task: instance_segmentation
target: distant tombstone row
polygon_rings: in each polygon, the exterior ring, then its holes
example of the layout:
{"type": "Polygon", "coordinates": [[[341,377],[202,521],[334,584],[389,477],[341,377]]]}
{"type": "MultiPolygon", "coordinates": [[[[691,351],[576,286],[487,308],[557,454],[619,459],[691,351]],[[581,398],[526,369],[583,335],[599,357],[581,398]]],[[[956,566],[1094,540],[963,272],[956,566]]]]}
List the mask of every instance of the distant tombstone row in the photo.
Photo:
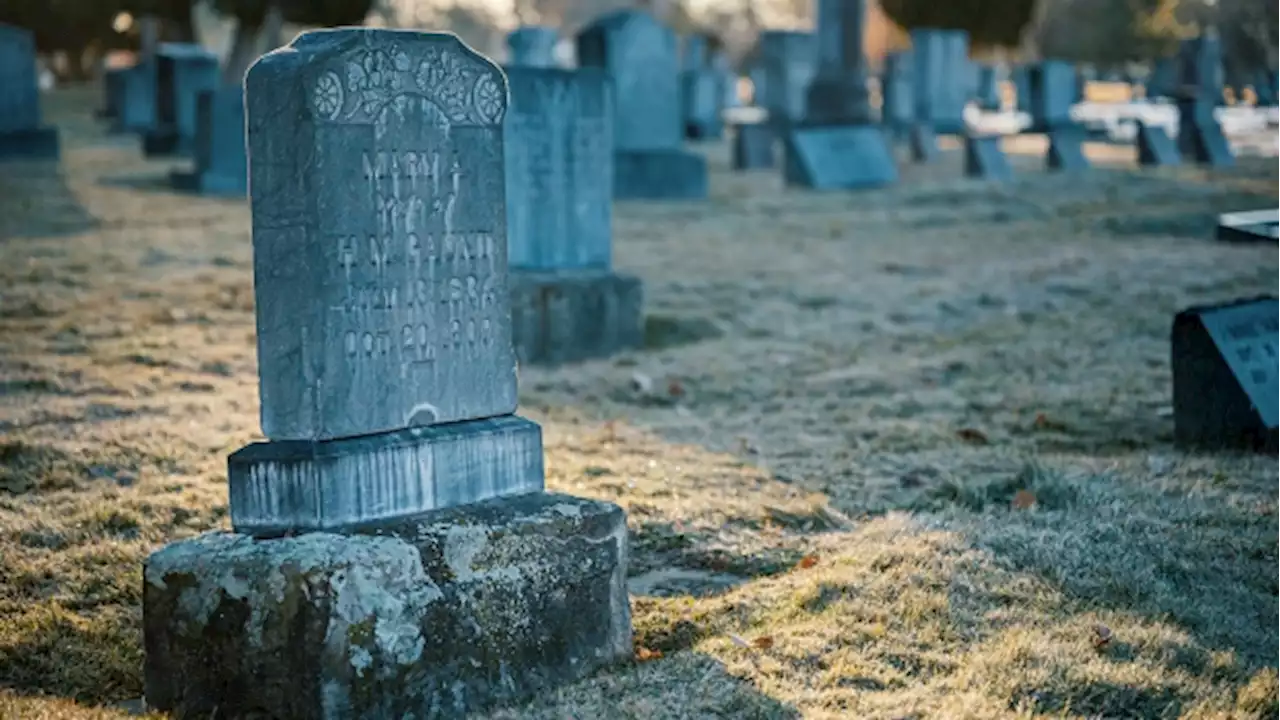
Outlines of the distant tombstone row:
{"type": "Polygon", "coordinates": [[[523,26],[509,33],[507,37],[507,45],[509,56],[508,65],[516,67],[553,68],[557,65],[555,54],[559,36],[555,29],[541,26],[523,26]]]}
{"type": "Polygon", "coordinates": [[[681,111],[685,138],[693,140],[720,139],[723,135],[723,121],[722,116],[726,95],[726,87],[730,82],[730,76],[723,67],[713,64],[714,57],[707,37],[699,34],[694,34],[685,38],[683,67],[680,73],[681,111]]]}
{"type": "Polygon", "coordinates": [[[244,196],[247,191],[247,162],[245,146],[245,120],[242,88],[236,86],[201,91],[197,99],[194,137],[192,151],[193,169],[189,171],[174,171],[171,175],[171,183],[175,188],[207,195],[244,196]]]}
{"type": "Polygon", "coordinates": [[[782,128],[803,118],[805,107],[805,94],[817,68],[816,44],[812,33],[789,31],[770,31],[761,32],[757,44],[755,61],[759,64],[756,104],[768,112],[769,122],[777,128],[782,128]]]}
{"type": "Polygon", "coordinates": [[[966,76],[970,71],[968,55],[969,35],[963,30],[919,29],[911,31],[913,88],[915,99],[915,122],[928,122],[938,134],[959,134],[965,131],[964,109],[969,99],[972,83],[966,76]]]}
{"type": "Polygon", "coordinates": [[[201,93],[214,90],[219,83],[219,68],[217,56],[199,45],[175,43],[160,44],[155,55],[156,91],[154,124],[143,134],[143,150],[147,156],[190,155],[196,134],[197,103],[201,93]]]}
{"type": "Polygon", "coordinates": [[[60,156],[60,143],[57,129],[43,126],[36,71],[34,38],[30,31],[0,23],[0,160],[16,158],[39,159],[54,159],[60,156]]]}

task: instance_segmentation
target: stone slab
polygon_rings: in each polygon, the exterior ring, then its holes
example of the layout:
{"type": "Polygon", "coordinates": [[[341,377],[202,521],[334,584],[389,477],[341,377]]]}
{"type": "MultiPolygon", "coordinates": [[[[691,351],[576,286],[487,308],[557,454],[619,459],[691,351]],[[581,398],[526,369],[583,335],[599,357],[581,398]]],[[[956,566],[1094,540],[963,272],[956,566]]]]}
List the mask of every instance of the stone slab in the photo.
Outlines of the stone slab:
{"type": "Polygon", "coordinates": [[[1164,167],[1177,166],[1181,164],[1181,158],[1177,146],[1162,126],[1149,124],[1139,121],[1137,137],[1138,157],[1139,165],[1146,167],[1164,167]]]}
{"type": "Polygon", "coordinates": [[[1277,399],[1279,394],[1277,344],[1280,337],[1280,304],[1272,295],[1216,305],[1193,307],[1178,313],[1173,322],[1171,348],[1175,441],[1183,447],[1262,449],[1275,452],[1278,420],[1277,399]]]}
{"type": "Polygon", "coordinates": [[[683,71],[680,76],[681,86],[681,105],[684,128],[684,137],[689,140],[717,140],[723,138],[724,126],[721,111],[725,93],[724,88],[727,79],[723,74],[711,68],[683,71]]]}
{"type": "Polygon", "coordinates": [[[624,200],[704,200],[709,194],[709,179],[706,160],[700,155],[680,150],[652,151],[620,151],[614,155],[614,198],[624,200]]]}
{"type": "Polygon", "coordinates": [[[644,341],[643,288],[640,278],[607,270],[569,270],[536,272],[516,270],[511,275],[513,341],[520,364],[553,365],[611,356],[618,351],[642,347],[644,341]]]}
{"type": "Polygon", "coordinates": [[[1047,133],[1049,144],[1046,156],[1047,169],[1068,172],[1078,172],[1090,169],[1090,163],[1084,151],[1084,146],[1087,136],[1086,130],[1078,126],[1063,126],[1049,129],[1047,133]]]}
{"type": "Polygon", "coordinates": [[[508,33],[506,40],[509,56],[509,64],[516,67],[552,68],[556,66],[555,52],[559,37],[556,28],[540,26],[522,26],[508,33]]]}
{"type": "Polygon", "coordinates": [[[1001,147],[1001,137],[997,135],[974,136],[966,135],[964,143],[964,170],[965,176],[999,182],[1012,182],[1013,175],[1011,166],[1001,147]]]}
{"type": "Polygon", "coordinates": [[[102,77],[103,91],[103,106],[95,113],[99,119],[112,120],[118,117],[120,107],[124,91],[125,76],[129,68],[125,67],[113,67],[104,69],[102,77]]]}
{"type": "Polygon", "coordinates": [[[32,130],[42,125],[42,117],[36,67],[36,47],[34,35],[29,30],[0,22],[0,134],[18,133],[32,130]]]}
{"type": "Polygon", "coordinates": [[[936,135],[931,125],[924,123],[914,123],[908,131],[908,145],[913,162],[922,163],[928,163],[934,161],[939,155],[939,149],[936,135]]]}
{"type": "Polygon", "coordinates": [[[231,523],[235,531],[255,535],[342,529],[361,523],[544,489],[541,431],[537,423],[512,415],[495,418],[408,429],[387,433],[329,441],[272,441],[250,444],[228,457],[231,523]]]}
{"type": "Polygon", "coordinates": [[[510,414],[517,406],[515,358],[511,344],[503,132],[508,93],[502,70],[448,33],[339,28],[302,33],[289,46],[263,56],[249,69],[245,80],[262,427],[268,438],[322,440],[510,414]]]}
{"type": "Polygon", "coordinates": [[[776,165],[774,147],[775,134],[773,128],[767,123],[742,123],[734,126],[732,152],[732,168],[739,171],[772,168],[776,165]]]}
{"type": "Polygon", "coordinates": [[[211,533],[172,544],[152,554],[145,563],[143,592],[146,699],[151,708],[180,717],[261,717],[276,720],[361,720],[457,718],[553,690],[633,655],[626,585],[627,531],[624,512],[616,505],[555,494],[534,493],[426,514],[344,535],[317,533],[267,540],[231,533],[211,533]]]}
{"type": "Polygon", "coordinates": [[[41,127],[32,129],[4,132],[0,132],[0,160],[57,160],[60,156],[60,136],[57,128],[41,127]]]}
{"type": "Polygon", "coordinates": [[[898,172],[889,141],[881,127],[876,125],[847,125],[824,127],[803,126],[790,129],[785,136],[785,156],[784,179],[788,185],[817,189],[859,189],[881,187],[897,183],[898,172]]]}
{"type": "Polygon", "coordinates": [[[1280,210],[1264,210],[1219,214],[1216,236],[1218,240],[1229,242],[1274,242],[1280,238],[1280,210]]]}

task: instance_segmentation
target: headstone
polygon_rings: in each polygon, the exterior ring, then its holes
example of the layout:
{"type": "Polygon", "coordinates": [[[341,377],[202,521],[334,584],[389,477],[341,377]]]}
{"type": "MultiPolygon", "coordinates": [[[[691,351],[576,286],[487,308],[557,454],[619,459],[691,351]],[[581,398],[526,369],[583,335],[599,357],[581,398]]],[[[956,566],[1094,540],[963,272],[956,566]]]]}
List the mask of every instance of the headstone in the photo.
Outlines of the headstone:
{"type": "Polygon", "coordinates": [[[1137,136],[1138,160],[1140,166],[1149,167],[1161,167],[1176,166],[1181,164],[1181,158],[1176,145],[1162,126],[1139,121],[1137,136]]]}
{"type": "Polygon", "coordinates": [[[739,78],[731,60],[727,53],[721,51],[713,53],[711,59],[711,69],[721,77],[722,93],[721,108],[733,108],[741,106],[742,102],[739,96],[738,87],[739,78]]]}
{"type": "Polygon", "coordinates": [[[602,68],[611,76],[615,89],[615,166],[614,197],[618,199],[702,199],[708,195],[708,179],[705,159],[682,150],[683,132],[681,120],[679,75],[674,34],[650,15],[639,10],[623,10],[606,15],[586,27],[577,37],[579,66],[602,68]]]}
{"type": "Polygon", "coordinates": [[[913,84],[916,98],[915,113],[917,122],[930,122],[938,134],[959,134],[965,131],[964,110],[969,97],[970,86],[965,77],[968,72],[968,34],[961,30],[919,29],[911,32],[913,55],[913,84]]]}
{"type": "Polygon", "coordinates": [[[245,80],[264,441],[244,447],[229,458],[231,530],[177,541],[150,555],[144,569],[145,698],[152,709],[188,715],[296,719],[463,717],[555,689],[633,654],[626,584],[626,517],[616,505],[544,492],[540,426],[516,415],[505,231],[503,123],[508,91],[502,72],[451,34],[342,28],[301,33],[287,48],[260,57],[245,80]]]}
{"type": "Polygon", "coordinates": [[[816,0],[816,31],[818,59],[817,71],[807,91],[804,122],[816,126],[857,125],[867,124],[873,121],[868,93],[866,61],[863,45],[866,22],[866,0],[816,0]]]}
{"type": "Polygon", "coordinates": [[[775,130],[767,123],[740,123],[733,126],[732,169],[740,171],[771,168],[775,166],[774,145],[775,130]]]}
{"type": "Polygon", "coordinates": [[[780,131],[804,118],[806,93],[817,68],[817,52],[815,36],[810,33],[790,31],[764,31],[759,34],[757,50],[764,70],[763,91],[757,91],[756,104],[768,110],[770,122],[780,131]]]}
{"type": "Polygon", "coordinates": [[[239,86],[226,86],[201,92],[197,99],[196,130],[193,151],[194,171],[174,171],[171,175],[171,184],[178,189],[205,194],[244,197],[248,188],[248,180],[243,92],[239,86]]]}
{"type": "Polygon", "coordinates": [[[981,65],[977,65],[977,82],[976,95],[978,107],[987,111],[1001,111],[1002,105],[999,84],[999,75],[996,67],[989,65],[981,65]]]}
{"type": "Polygon", "coordinates": [[[684,138],[692,140],[720,139],[723,135],[722,105],[725,95],[724,85],[727,79],[724,74],[710,67],[685,70],[681,72],[681,106],[684,128],[684,138]]]}
{"type": "Polygon", "coordinates": [[[1217,37],[1206,35],[1183,40],[1174,59],[1176,90],[1175,95],[1178,99],[1187,100],[1193,99],[1210,108],[1220,106],[1223,97],[1224,73],[1221,42],[1217,37]]]}
{"type": "Polygon", "coordinates": [[[1223,168],[1232,167],[1235,163],[1228,140],[1214,114],[1215,104],[1209,103],[1205,99],[1185,98],[1178,100],[1179,130],[1177,140],[1178,149],[1184,159],[1214,168],[1223,168]]]}
{"type": "Polygon", "coordinates": [[[1257,107],[1276,107],[1278,103],[1278,95],[1280,95],[1280,82],[1275,71],[1261,70],[1255,72],[1252,84],[1256,99],[1257,107]]]}
{"type": "Polygon", "coordinates": [[[1047,132],[1049,143],[1046,158],[1046,166],[1051,170],[1074,172],[1090,169],[1090,163],[1084,151],[1084,145],[1087,135],[1086,131],[1078,125],[1065,125],[1051,128],[1047,132]]]}
{"type": "Polygon", "coordinates": [[[1161,97],[1166,98],[1174,97],[1177,91],[1178,75],[1177,61],[1172,57],[1165,57],[1157,60],[1154,65],[1146,83],[1146,95],[1148,99],[1161,97]]]}
{"type": "Polygon", "coordinates": [[[1015,105],[1018,112],[1031,114],[1033,106],[1031,84],[1031,68],[1025,65],[1019,65],[1011,70],[1010,79],[1013,86],[1015,97],[1015,105]]]}
{"type": "Polygon", "coordinates": [[[964,141],[964,173],[968,177],[1007,183],[1013,179],[1012,169],[1001,147],[1001,137],[997,135],[978,135],[966,134],[964,141]]]}
{"type": "Polygon", "coordinates": [[[1216,239],[1227,242],[1273,242],[1280,238],[1280,210],[1258,210],[1221,214],[1218,219],[1216,239]]]}
{"type": "Polygon", "coordinates": [[[521,364],[556,364],[606,356],[643,343],[642,290],[639,278],[615,273],[611,267],[611,211],[613,174],[613,87],[603,70],[583,69],[575,72],[515,67],[507,70],[511,101],[505,124],[505,139],[509,264],[511,268],[513,342],[521,364]]]}
{"type": "Polygon", "coordinates": [[[156,71],[156,122],[143,136],[143,151],[147,156],[189,155],[193,147],[196,130],[196,104],[201,92],[213,90],[219,85],[218,56],[198,45],[179,43],[165,43],[160,45],[154,59],[156,71]]]}
{"type": "Polygon", "coordinates": [[[121,82],[121,97],[117,116],[111,130],[117,132],[146,133],[156,125],[156,61],[153,57],[142,59],[136,64],[126,70],[121,82]]]}
{"type": "Polygon", "coordinates": [[[687,71],[705,68],[710,64],[710,41],[706,35],[699,33],[694,33],[684,36],[682,46],[682,69],[687,71]]]}
{"type": "Polygon", "coordinates": [[[129,67],[108,67],[103,70],[102,78],[103,88],[103,106],[96,114],[99,119],[113,120],[118,117],[120,107],[123,101],[125,78],[129,67]]]}
{"type": "Polygon", "coordinates": [[[1254,449],[1275,452],[1277,444],[1277,397],[1280,392],[1277,381],[1278,304],[1275,297],[1266,296],[1221,304],[1189,308],[1177,314],[1173,323],[1171,348],[1173,380],[1174,436],[1179,446],[1215,449],[1254,449]]]}
{"type": "Polygon", "coordinates": [[[909,148],[912,161],[918,163],[930,163],[938,157],[939,149],[936,136],[931,125],[923,122],[912,125],[909,131],[909,148]]]}
{"type": "Polygon", "coordinates": [[[784,179],[787,185],[823,190],[875,188],[893,184],[898,180],[897,167],[884,131],[877,125],[838,125],[833,126],[792,129],[786,136],[784,179]]]}
{"type": "Polygon", "coordinates": [[[899,51],[890,53],[885,56],[881,85],[881,121],[896,138],[906,138],[914,123],[915,100],[912,90],[912,56],[910,52],[899,51]]]}
{"type": "Polygon", "coordinates": [[[61,155],[58,130],[42,125],[39,91],[37,83],[34,39],[32,33],[24,29],[0,23],[0,159],[56,159],[61,155]]]}
{"type": "Polygon", "coordinates": [[[1058,60],[1045,60],[1032,67],[1029,74],[1030,110],[1032,117],[1031,132],[1046,132],[1050,129],[1066,126],[1072,124],[1070,112],[1077,94],[1077,76],[1072,64],[1058,60]]]}
{"type": "Polygon", "coordinates": [[[556,29],[540,26],[524,26],[510,32],[507,37],[507,44],[509,55],[509,65],[515,67],[553,68],[557,65],[555,54],[559,37],[556,29]]]}

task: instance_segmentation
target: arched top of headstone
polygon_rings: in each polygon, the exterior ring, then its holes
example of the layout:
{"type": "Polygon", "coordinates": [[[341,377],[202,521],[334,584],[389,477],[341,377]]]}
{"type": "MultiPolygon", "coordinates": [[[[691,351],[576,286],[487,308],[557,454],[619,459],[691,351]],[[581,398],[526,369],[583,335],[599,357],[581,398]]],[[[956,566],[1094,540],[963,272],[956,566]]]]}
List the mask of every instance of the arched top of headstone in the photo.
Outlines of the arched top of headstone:
{"type": "Polygon", "coordinates": [[[419,97],[435,105],[452,123],[477,126],[500,126],[508,104],[507,79],[500,68],[452,33],[348,27],[303,32],[288,45],[261,57],[246,73],[245,87],[276,84],[282,78],[301,72],[309,97],[306,107],[316,121],[340,124],[364,123],[393,107],[400,97],[419,97]]]}
{"type": "Polygon", "coordinates": [[[519,42],[527,38],[531,40],[548,38],[558,40],[559,35],[557,30],[551,27],[535,25],[525,25],[517,28],[511,31],[507,34],[507,39],[509,46],[513,42],[519,42]]]}

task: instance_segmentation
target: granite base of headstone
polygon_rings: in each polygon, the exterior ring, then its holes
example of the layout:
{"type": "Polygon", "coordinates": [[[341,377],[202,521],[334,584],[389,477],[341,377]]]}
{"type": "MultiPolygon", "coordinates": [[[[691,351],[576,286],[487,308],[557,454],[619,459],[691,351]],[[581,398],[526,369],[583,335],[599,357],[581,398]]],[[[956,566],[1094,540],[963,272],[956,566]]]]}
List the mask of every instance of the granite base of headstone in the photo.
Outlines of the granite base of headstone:
{"type": "Polygon", "coordinates": [[[772,127],[766,123],[744,123],[734,125],[731,163],[733,169],[741,171],[773,168],[776,164],[774,146],[775,135],[772,127]]]}
{"type": "Polygon", "coordinates": [[[787,185],[818,190],[859,189],[882,187],[897,183],[898,171],[889,140],[881,127],[876,125],[840,125],[836,126],[795,126],[785,135],[784,180],[787,185]]]}
{"type": "Polygon", "coordinates": [[[964,141],[964,174],[968,177],[998,182],[1010,182],[1013,178],[1012,168],[1001,146],[1001,135],[966,135],[964,141]]]}
{"type": "Polygon", "coordinates": [[[1280,237],[1280,210],[1258,210],[1219,214],[1215,237],[1220,241],[1237,243],[1276,242],[1280,237]]]}
{"type": "Polygon", "coordinates": [[[265,54],[246,73],[244,94],[249,160],[261,426],[267,440],[239,450],[228,460],[231,530],[174,542],[147,557],[143,574],[144,694],[151,709],[185,717],[262,717],[295,720],[465,717],[560,687],[632,655],[626,576],[627,530],[624,512],[614,504],[545,493],[541,429],[515,413],[517,360],[511,341],[503,138],[509,91],[502,71],[451,34],[343,28],[302,33],[285,49],[265,54]]]}
{"type": "Polygon", "coordinates": [[[908,136],[908,145],[912,161],[918,163],[929,163],[936,159],[940,153],[936,136],[931,125],[918,123],[911,126],[908,136]]]}
{"type": "Polygon", "coordinates": [[[709,192],[709,178],[706,160],[701,155],[681,150],[652,150],[648,151],[618,151],[614,156],[614,198],[621,200],[694,200],[705,199],[709,192]]]}
{"type": "Polygon", "coordinates": [[[1235,160],[1220,124],[1213,115],[1212,108],[1197,100],[1179,102],[1179,132],[1177,140],[1178,149],[1184,159],[1213,168],[1226,168],[1234,166],[1235,160]]]}
{"type": "Polygon", "coordinates": [[[57,159],[60,154],[59,135],[57,129],[43,125],[40,104],[40,94],[36,77],[36,48],[33,34],[25,29],[0,23],[0,160],[11,159],[36,160],[57,159]]]}
{"type": "Polygon", "coordinates": [[[1162,125],[1144,123],[1139,121],[1136,139],[1139,165],[1145,167],[1164,167],[1177,166],[1181,164],[1181,157],[1177,146],[1162,125]]]}
{"type": "Polygon", "coordinates": [[[1274,297],[1267,296],[1185,309],[1176,315],[1172,327],[1171,360],[1173,383],[1174,436],[1178,446],[1193,448],[1262,450],[1275,453],[1277,446],[1277,399],[1279,392],[1277,377],[1277,344],[1280,324],[1280,305],[1274,297]]]}
{"type": "Polygon", "coordinates": [[[1049,128],[1046,134],[1049,142],[1046,154],[1046,165],[1049,170],[1068,172],[1078,172],[1090,169],[1090,163],[1084,151],[1087,132],[1081,126],[1070,126],[1049,128]]]}
{"type": "Polygon", "coordinates": [[[554,365],[607,357],[623,350],[640,348],[644,341],[643,288],[640,278],[606,269],[529,270],[513,268],[511,276],[512,318],[512,334],[517,357],[522,365],[554,365]]]}
{"type": "Polygon", "coordinates": [[[247,193],[247,161],[245,149],[243,93],[237,86],[201,92],[197,102],[196,135],[194,141],[194,169],[189,171],[178,170],[171,173],[171,183],[176,189],[208,195],[243,196],[247,193]]]}

